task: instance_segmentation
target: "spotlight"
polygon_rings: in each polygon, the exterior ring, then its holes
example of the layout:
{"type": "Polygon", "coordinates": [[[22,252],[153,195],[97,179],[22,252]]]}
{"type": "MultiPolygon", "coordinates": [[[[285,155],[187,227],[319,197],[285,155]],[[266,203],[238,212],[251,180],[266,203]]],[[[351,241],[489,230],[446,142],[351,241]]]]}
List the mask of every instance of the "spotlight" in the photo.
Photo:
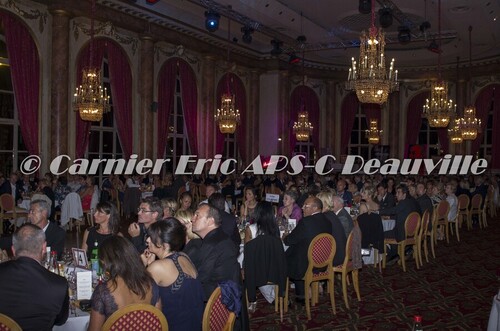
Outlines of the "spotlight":
{"type": "Polygon", "coordinates": [[[301,60],[295,53],[291,53],[290,55],[289,62],[287,63],[294,65],[292,64],[296,64],[300,62],[301,60]]]}
{"type": "Polygon", "coordinates": [[[250,44],[252,41],[252,34],[254,31],[254,29],[250,27],[243,26],[241,29],[242,34],[243,32],[242,38],[243,42],[247,44],[250,44]]]}
{"type": "Polygon", "coordinates": [[[393,22],[392,9],[390,8],[383,8],[379,10],[379,21],[382,28],[387,28],[391,26],[393,22]]]}
{"type": "Polygon", "coordinates": [[[401,26],[397,28],[399,32],[398,35],[398,41],[402,44],[406,44],[410,42],[411,40],[411,32],[409,28],[405,26],[401,26]]]}
{"type": "Polygon", "coordinates": [[[360,13],[363,14],[367,14],[371,13],[371,1],[369,0],[360,0],[359,3],[359,8],[358,8],[360,13]]]}
{"type": "Polygon", "coordinates": [[[205,18],[206,16],[205,24],[205,28],[210,32],[214,32],[218,30],[219,24],[220,14],[214,11],[210,10],[205,12],[205,18]]]}
{"type": "Polygon", "coordinates": [[[272,39],[274,40],[271,40],[271,44],[273,45],[273,49],[271,51],[271,55],[275,56],[280,55],[283,51],[281,48],[283,42],[276,39],[272,39]]]}

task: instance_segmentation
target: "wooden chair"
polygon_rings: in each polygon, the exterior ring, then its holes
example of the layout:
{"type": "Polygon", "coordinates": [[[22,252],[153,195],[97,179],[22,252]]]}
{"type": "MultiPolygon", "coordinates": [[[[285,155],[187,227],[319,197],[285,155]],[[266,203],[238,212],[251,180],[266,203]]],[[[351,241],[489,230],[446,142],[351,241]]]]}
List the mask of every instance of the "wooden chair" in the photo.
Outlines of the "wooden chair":
{"type": "Polygon", "coordinates": [[[151,305],[145,304],[131,304],[120,309],[113,313],[105,322],[101,330],[106,331],[137,330],[162,331],[168,331],[168,324],[166,319],[162,312],[157,308],[151,305]]]}
{"type": "Polygon", "coordinates": [[[3,314],[0,314],[0,330],[5,331],[22,331],[22,329],[18,323],[8,316],[3,314]]]}
{"type": "MultiPolygon", "coordinates": [[[[334,266],[333,269],[334,273],[341,273],[342,277],[342,285],[343,295],[346,307],[349,309],[348,299],[347,292],[347,288],[348,274],[351,273],[352,277],[353,284],[357,297],[358,301],[361,301],[359,285],[358,269],[353,266],[352,260],[355,231],[353,230],[349,235],[346,245],[345,252],[345,257],[344,261],[342,265],[334,266]]],[[[361,238],[359,238],[359,242],[361,243],[361,238]]],[[[358,248],[361,250],[361,247],[358,248]]]]}
{"type": "Polygon", "coordinates": [[[413,256],[415,260],[417,269],[419,269],[419,264],[417,242],[417,236],[420,224],[420,215],[416,212],[411,212],[407,217],[405,221],[405,239],[398,242],[395,238],[386,238],[384,241],[384,248],[383,269],[386,265],[387,255],[387,244],[392,244],[397,245],[398,249],[398,253],[402,267],[404,272],[406,272],[405,250],[406,246],[411,245],[413,246],[413,256]]]}
{"type": "Polygon", "coordinates": [[[2,225],[0,228],[3,232],[3,220],[12,220],[13,224],[14,230],[18,227],[16,222],[19,217],[28,217],[29,211],[21,208],[16,207],[14,199],[12,195],[7,193],[5,193],[0,196],[0,220],[2,221],[2,225]]]}
{"type": "Polygon", "coordinates": [[[422,244],[424,244],[424,251],[426,262],[429,262],[428,258],[427,237],[428,227],[430,220],[431,219],[429,210],[426,210],[422,216],[421,221],[421,223],[417,240],[417,245],[419,262],[421,266],[423,265],[422,250],[422,244]]]}
{"type": "Polygon", "coordinates": [[[483,220],[482,222],[483,214],[483,210],[481,209],[482,201],[483,200],[481,195],[480,194],[476,194],[472,197],[471,201],[470,212],[469,210],[468,227],[470,229],[472,229],[472,219],[474,215],[477,215],[479,223],[480,228],[484,227],[483,226],[483,220]]]}
{"type": "MultiPolygon", "coordinates": [[[[439,226],[445,227],[444,228],[444,232],[446,239],[447,243],[449,243],[449,225],[448,216],[450,208],[449,202],[445,200],[441,200],[438,204],[436,211],[436,219],[434,223],[433,224],[433,231],[437,232],[439,226]]],[[[435,238],[435,244],[437,244],[437,235],[436,233],[434,240],[435,238]]]]}
{"type": "Polygon", "coordinates": [[[437,232],[437,226],[436,222],[437,218],[436,219],[437,211],[437,206],[438,205],[434,206],[433,211],[429,213],[430,218],[429,221],[431,223],[431,227],[430,231],[428,226],[427,229],[423,229],[427,232],[425,232],[424,245],[424,253],[427,246],[427,239],[429,238],[430,241],[431,251],[433,258],[436,258],[435,249],[436,240],[437,232]]]}
{"type": "Polygon", "coordinates": [[[236,318],[235,313],[228,310],[221,300],[221,290],[218,286],[211,295],[205,307],[202,324],[202,331],[228,331],[232,330],[236,318]]]}
{"type": "Polygon", "coordinates": [[[458,227],[461,228],[465,220],[469,231],[470,230],[468,221],[469,217],[469,206],[470,200],[469,196],[465,194],[462,194],[458,196],[458,207],[457,215],[458,227]]]}
{"type": "Polygon", "coordinates": [[[493,185],[489,185],[488,190],[488,201],[489,201],[488,205],[488,209],[490,217],[492,217],[492,218],[497,216],[497,208],[494,199],[495,193],[495,189],[493,185]]]}
{"type": "Polygon", "coordinates": [[[487,210],[489,209],[490,203],[490,197],[488,194],[485,199],[485,201],[481,210],[482,212],[481,219],[483,224],[483,228],[484,228],[488,227],[487,216],[487,210]]]}

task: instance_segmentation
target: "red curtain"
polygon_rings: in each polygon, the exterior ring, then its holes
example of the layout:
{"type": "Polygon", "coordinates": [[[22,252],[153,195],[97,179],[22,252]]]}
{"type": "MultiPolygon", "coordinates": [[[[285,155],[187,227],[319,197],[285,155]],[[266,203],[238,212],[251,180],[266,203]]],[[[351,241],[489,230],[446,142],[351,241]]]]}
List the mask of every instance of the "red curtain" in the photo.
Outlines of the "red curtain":
{"type": "Polygon", "coordinates": [[[108,42],[107,46],[109,69],[111,92],[113,101],[114,115],[116,122],[124,157],[127,158],[132,154],[133,144],[132,111],[132,79],[130,65],[127,56],[119,46],[113,42],[108,42]]]}
{"type": "Polygon", "coordinates": [[[196,77],[192,69],[189,64],[182,60],[179,60],[179,71],[181,86],[181,92],[184,114],[184,120],[185,120],[189,143],[192,155],[197,155],[198,151],[197,140],[197,117],[198,97],[196,77]]]}
{"type": "MultiPolygon", "coordinates": [[[[484,131],[486,127],[488,119],[488,113],[491,108],[495,103],[495,87],[500,87],[497,85],[489,85],[480,92],[477,98],[475,103],[476,111],[476,117],[481,119],[481,124],[482,132],[478,134],[477,138],[472,142],[471,147],[471,154],[474,155],[479,151],[480,146],[484,139],[483,137],[484,131]]],[[[500,107],[497,102],[496,109],[499,109],[500,107]]],[[[497,132],[494,127],[492,132],[497,132]]],[[[492,145],[498,148],[499,145],[492,145]]],[[[497,135],[493,134],[493,138],[497,135]]],[[[498,101],[498,96],[496,98],[498,101]]],[[[497,94],[499,94],[497,90],[497,94]]]]}
{"type": "MultiPolygon", "coordinates": [[[[239,77],[233,73],[226,73],[220,80],[217,87],[216,99],[218,108],[221,108],[221,98],[223,93],[227,92],[228,86],[231,92],[235,95],[236,107],[239,111],[241,120],[241,125],[238,126],[236,132],[236,138],[241,158],[245,165],[247,161],[247,155],[246,153],[247,149],[245,136],[246,134],[245,118],[247,101],[245,88],[243,83],[239,77]]],[[[222,154],[224,149],[224,136],[217,127],[216,140],[216,154],[222,154]]],[[[214,120],[214,126],[217,126],[214,120]]]]}
{"type": "Polygon", "coordinates": [[[0,17],[4,25],[7,50],[10,64],[12,81],[15,99],[19,117],[20,128],[24,143],[29,153],[35,155],[39,155],[38,138],[38,121],[39,99],[40,75],[40,65],[37,48],[27,28],[18,20],[9,14],[4,12],[0,12],[0,17]]]}
{"type": "MultiPolygon", "coordinates": [[[[91,57],[91,50],[90,43],[84,47],[80,53],[77,65],[76,77],[77,81],[77,86],[81,85],[82,79],[81,75],[83,68],[87,67],[91,65],[101,67],[102,62],[106,46],[106,40],[101,38],[102,39],[94,39],[94,44],[92,52],[92,60],[91,57]]],[[[80,158],[83,157],[89,141],[90,130],[91,122],[83,121],[77,112],[76,117],[76,158],[80,158]]]]}
{"type": "Polygon", "coordinates": [[[356,115],[359,105],[359,101],[355,93],[351,93],[346,96],[342,102],[341,111],[341,154],[347,154],[350,152],[347,150],[356,115]]]}
{"type": "MultiPolygon", "coordinates": [[[[493,124],[492,133],[499,132],[500,128],[500,84],[496,84],[492,86],[494,98],[493,103],[493,124]]],[[[490,168],[496,169],[500,169],[500,134],[493,134],[492,141],[492,158],[490,168]]]]}
{"type": "Polygon", "coordinates": [[[167,143],[168,131],[168,122],[169,116],[173,109],[177,69],[178,59],[173,58],[167,61],[163,66],[159,73],[158,96],[158,112],[157,125],[158,127],[157,158],[163,158],[165,154],[165,148],[167,143]]]}
{"type": "Polygon", "coordinates": [[[416,144],[419,132],[421,127],[422,121],[422,117],[423,107],[426,101],[430,96],[430,91],[426,91],[428,92],[423,92],[413,97],[408,106],[407,116],[406,137],[406,145],[411,144],[416,144]]]}
{"type": "MultiPolygon", "coordinates": [[[[290,99],[290,109],[291,123],[295,122],[298,118],[298,114],[303,104],[305,110],[308,112],[309,120],[313,127],[312,138],[312,142],[316,151],[319,151],[319,119],[320,115],[319,108],[319,101],[315,92],[309,87],[301,85],[295,88],[292,93],[290,99]]],[[[290,127],[290,148],[292,155],[297,141],[294,133],[293,132],[293,124],[290,127]]]]}

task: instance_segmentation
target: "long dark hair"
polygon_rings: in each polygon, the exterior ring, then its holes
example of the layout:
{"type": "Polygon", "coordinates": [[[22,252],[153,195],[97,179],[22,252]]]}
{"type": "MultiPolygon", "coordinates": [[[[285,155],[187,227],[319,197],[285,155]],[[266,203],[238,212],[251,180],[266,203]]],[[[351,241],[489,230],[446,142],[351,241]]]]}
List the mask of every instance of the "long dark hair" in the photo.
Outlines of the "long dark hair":
{"type": "Polygon", "coordinates": [[[150,237],[151,242],[157,247],[161,247],[163,244],[168,243],[170,247],[170,252],[177,252],[182,250],[185,244],[186,238],[186,228],[180,221],[172,217],[151,224],[147,231],[147,233],[150,237]]]}
{"type": "MultiPolygon", "coordinates": [[[[111,234],[116,235],[120,232],[120,219],[118,211],[116,207],[112,202],[106,201],[107,202],[102,202],[97,204],[96,209],[97,211],[102,212],[109,216],[108,227],[111,233],[111,234]]],[[[99,228],[99,224],[96,224],[96,228],[99,228]]]]}
{"type": "Polygon", "coordinates": [[[130,290],[144,299],[151,288],[153,280],[146,270],[136,249],[128,239],[120,236],[112,236],[104,241],[99,248],[99,254],[101,266],[105,273],[109,274],[108,282],[110,282],[112,292],[117,288],[117,277],[121,277],[130,290]]]}
{"type": "Polygon", "coordinates": [[[280,233],[274,215],[273,211],[273,207],[271,203],[266,201],[262,201],[257,203],[254,212],[254,219],[256,220],[257,228],[257,234],[265,234],[277,237],[279,238],[280,233]]]}

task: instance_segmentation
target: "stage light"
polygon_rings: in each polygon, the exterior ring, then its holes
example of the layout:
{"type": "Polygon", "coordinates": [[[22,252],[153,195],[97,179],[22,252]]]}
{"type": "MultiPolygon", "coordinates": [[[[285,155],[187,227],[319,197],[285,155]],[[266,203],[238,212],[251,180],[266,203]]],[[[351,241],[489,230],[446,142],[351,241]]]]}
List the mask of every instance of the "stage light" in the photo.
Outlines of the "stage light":
{"type": "Polygon", "coordinates": [[[358,8],[360,13],[363,14],[367,14],[371,13],[371,1],[369,0],[360,0],[359,3],[359,8],[358,8]]]}
{"type": "Polygon", "coordinates": [[[214,32],[218,30],[219,24],[220,14],[214,11],[210,10],[205,12],[205,18],[206,16],[205,24],[205,28],[210,32],[214,32]]]}
{"type": "Polygon", "coordinates": [[[393,22],[393,20],[392,9],[388,8],[383,8],[379,10],[379,21],[382,28],[387,28],[391,26],[393,22]]]}
{"type": "Polygon", "coordinates": [[[405,26],[400,26],[398,29],[399,33],[398,34],[398,41],[402,44],[406,44],[410,42],[411,40],[411,32],[409,28],[405,26]]]}

